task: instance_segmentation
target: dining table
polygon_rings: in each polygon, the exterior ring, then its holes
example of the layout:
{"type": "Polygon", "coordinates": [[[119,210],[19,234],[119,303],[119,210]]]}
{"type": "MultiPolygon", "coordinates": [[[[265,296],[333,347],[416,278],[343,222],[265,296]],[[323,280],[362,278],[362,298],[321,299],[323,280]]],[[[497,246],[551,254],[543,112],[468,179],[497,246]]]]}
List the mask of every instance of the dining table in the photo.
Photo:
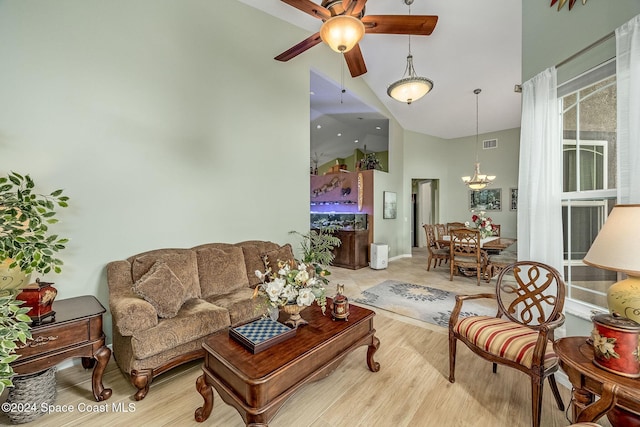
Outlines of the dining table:
{"type": "MultiPolygon", "coordinates": [[[[482,249],[494,251],[501,251],[506,249],[510,246],[516,242],[516,239],[497,236],[488,236],[480,239],[480,246],[482,249]]],[[[443,244],[440,246],[449,246],[450,240],[450,235],[446,235],[437,241],[443,244]]]]}

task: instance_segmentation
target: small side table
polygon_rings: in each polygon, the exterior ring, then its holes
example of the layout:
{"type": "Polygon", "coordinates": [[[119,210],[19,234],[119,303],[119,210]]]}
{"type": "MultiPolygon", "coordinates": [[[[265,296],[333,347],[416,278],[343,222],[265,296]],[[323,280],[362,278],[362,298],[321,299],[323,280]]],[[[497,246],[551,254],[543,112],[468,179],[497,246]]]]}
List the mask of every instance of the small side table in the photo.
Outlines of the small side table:
{"type": "MultiPolygon", "coordinates": [[[[566,373],[574,388],[573,395],[574,402],[573,409],[573,422],[594,422],[611,410],[621,410],[629,417],[637,417],[640,421],[640,379],[634,379],[614,374],[600,368],[593,364],[593,347],[587,343],[588,337],[567,337],[556,340],[553,347],[560,360],[560,366],[566,373]],[[594,394],[601,398],[594,403],[594,394]]],[[[609,419],[615,425],[614,421],[609,419]]]]}
{"type": "Polygon", "coordinates": [[[73,298],[57,300],[52,304],[56,315],[53,319],[44,321],[36,326],[32,326],[31,331],[33,339],[24,344],[19,343],[16,352],[20,357],[11,365],[17,375],[32,374],[48,369],[69,358],[76,357],[82,357],[82,364],[85,369],[93,368],[92,381],[92,391],[96,401],[105,401],[112,395],[112,390],[104,387],[102,383],[103,374],[112,352],[105,344],[105,337],[102,327],[102,315],[106,310],[94,296],[81,296],[73,298]]]}

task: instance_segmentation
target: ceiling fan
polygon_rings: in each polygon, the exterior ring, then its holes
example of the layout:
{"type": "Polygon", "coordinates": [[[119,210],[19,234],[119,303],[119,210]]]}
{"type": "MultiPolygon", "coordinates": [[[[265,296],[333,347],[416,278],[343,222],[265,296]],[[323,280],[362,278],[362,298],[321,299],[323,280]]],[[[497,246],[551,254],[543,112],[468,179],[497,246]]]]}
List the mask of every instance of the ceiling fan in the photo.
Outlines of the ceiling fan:
{"type": "MultiPolygon", "coordinates": [[[[368,0],[322,0],[321,6],[309,0],[281,0],[285,3],[323,21],[323,25],[334,17],[351,17],[360,22],[356,25],[364,26],[364,33],[371,34],[396,34],[419,35],[430,35],[433,31],[438,20],[438,16],[430,15],[365,15],[365,5],[368,0]]],[[[339,50],[343,53],[352,77],[357,77],[368,72],[358,42],[352,48],[339,50]]],[[[321,30],[277,56],[273,59],[285,62],[295,57],[323,41],[321,34],[321,30]]],[[[408,5],[412,4],[413,0],[403,0],[408,5]]]]}

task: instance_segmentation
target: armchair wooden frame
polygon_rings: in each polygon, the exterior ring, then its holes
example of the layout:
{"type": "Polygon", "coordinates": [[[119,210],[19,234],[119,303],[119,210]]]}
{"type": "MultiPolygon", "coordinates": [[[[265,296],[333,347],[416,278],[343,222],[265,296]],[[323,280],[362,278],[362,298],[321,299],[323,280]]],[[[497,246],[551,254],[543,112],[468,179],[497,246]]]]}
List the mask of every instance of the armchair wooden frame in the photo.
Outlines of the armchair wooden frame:
{"type": "Polygon", "coordinates": [[[519,261],[508,266],[500,272],[497,281],[495,294],[460,295],[456,296],[456,303],[449,322],[449,347],[450,365],[449,382],[455,383],[456,341],[460,340],[476,354],[493,363],[493,372],[497,373],[497,363],[520,370],[530,376],[532,395],[532,427],[540,427],[543,386],[544,381],[547,377],[559,409],[564,412],[564,406],[558,390],[554,375],[559,366],[558,358],[553,351],[554,330],[563,324],[565,319],[562,313],[565,295],[565,285],[560,275],[553,267],[534,261],[519,261]],[[464,302],[482,298],[496,299],[498,307],[495,318],[484,316],[475,316],[459,318],[464,302]],[[525,350],[533,347],[531,358],[527,359],[523,355],[525,350]],[[478,328],[472,332],[471,324],[478,328]],[[491,335],[491,339],[487,339],[484,334],[491,335]]]}

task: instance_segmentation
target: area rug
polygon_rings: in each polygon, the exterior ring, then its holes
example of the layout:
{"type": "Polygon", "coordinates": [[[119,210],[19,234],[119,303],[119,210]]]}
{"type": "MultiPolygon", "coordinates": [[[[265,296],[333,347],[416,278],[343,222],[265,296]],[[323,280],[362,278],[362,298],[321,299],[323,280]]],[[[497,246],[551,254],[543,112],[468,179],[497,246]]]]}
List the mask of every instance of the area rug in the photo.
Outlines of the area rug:
{"type": "MultiPolygon", "coordinates": [[[[372,306],[402,315],[444,327],[448,327],[448,321],[455,304],[455,293],[426,286],[391,280],[387,280],[362,292],[360,296],[354,299],[355,302],[372,306]]],[[[495,304],[486,306],[472,301],[465,301],[460,316],[484,315],[495,316],[496,312],[495,304]]]]}

